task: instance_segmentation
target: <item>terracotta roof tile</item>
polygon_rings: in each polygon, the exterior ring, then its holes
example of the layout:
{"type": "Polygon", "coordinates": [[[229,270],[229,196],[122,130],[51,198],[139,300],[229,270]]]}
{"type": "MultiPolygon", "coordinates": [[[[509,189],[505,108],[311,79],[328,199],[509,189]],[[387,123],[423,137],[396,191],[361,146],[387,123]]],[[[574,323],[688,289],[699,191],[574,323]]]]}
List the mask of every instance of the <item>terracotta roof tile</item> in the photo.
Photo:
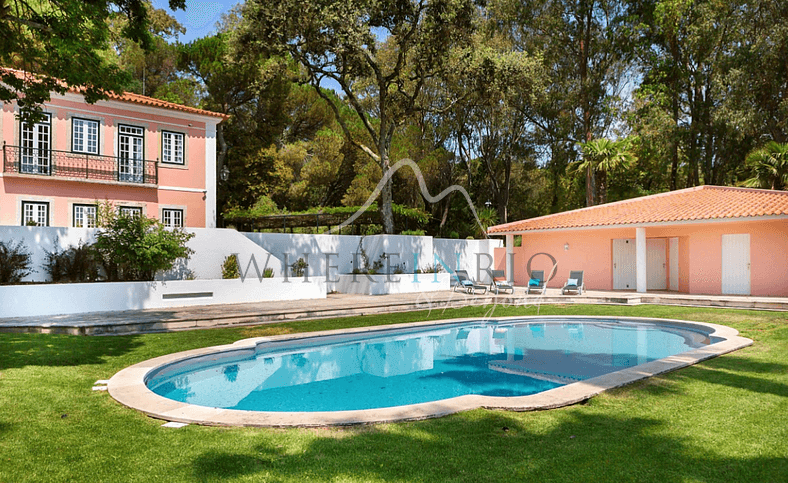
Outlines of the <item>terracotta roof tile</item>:
{"type": "Polygon", "coordinates": [[[108,99],[145,105],[153,107],[157,107],[213,117],[218,117],[224,119],[230,118],[225,114],[215,112],[178,104],[158,99],[131,93],[125,92],[121,95],[113,93],[108,93],[108,99]]]}
{"type": "Polygon", "coordinates": [[[493,226],[488,229],[488,233],[507,233],[539,230],[662,223],[768,216],[788,215],[788,191],[776,191],[731,187],[709,186],[696,187],[596,206],[493,226]]]}
{"type": "MultiPolygon", "coordinates": [[[[127,92],[120,94],[109,92],[108,99],[156,107],[207,116],[228,119],[228,115],[178,104],[158,99],[127,92]]],[[[19,78],[25,78],[33,82],[37,78],[37,74],[32,74],[28,72],[4,67],[0,67],[0,71],[10,72],[19,78]]],[[[70,92],[80,93],[82,89],[75,87],[69,88],[70,92]]]]}

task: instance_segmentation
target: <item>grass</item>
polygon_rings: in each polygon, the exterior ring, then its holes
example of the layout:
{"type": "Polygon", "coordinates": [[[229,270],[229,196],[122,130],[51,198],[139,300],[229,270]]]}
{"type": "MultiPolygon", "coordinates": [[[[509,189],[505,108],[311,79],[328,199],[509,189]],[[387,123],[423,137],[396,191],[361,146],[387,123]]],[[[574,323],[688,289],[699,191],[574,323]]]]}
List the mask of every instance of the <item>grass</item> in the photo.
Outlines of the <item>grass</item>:
{"type": "MultiPolygon", "coordinates": [[[[0,482],[149,481],[391,482],[614,481],[703,482],[721,481],[788,482],[788,313],[653,306],[541,307],[541,314],[616,315],[664,317],[720,323],[735,328],[756,342],[753,346],[673,373],[647,380],[595,397],[586,404],[556,410],[522,413],[476,410],[428,421],[343,428],[297,429],[218,428],[193,426],[175,430],[116,403],[105,392],[91,392],[94,380],[108,378],[126,366],[161,354],[226,343],[253,336],[406,322],[437,318],[482,316],[487,309],[479,307],[441,311],[297,322],[248,328],[221,329],[121,337],[86,337],[0,333],[0,482]]],[[[533,315],[535,308],[496,308],[494,316],[533,315]]]]}

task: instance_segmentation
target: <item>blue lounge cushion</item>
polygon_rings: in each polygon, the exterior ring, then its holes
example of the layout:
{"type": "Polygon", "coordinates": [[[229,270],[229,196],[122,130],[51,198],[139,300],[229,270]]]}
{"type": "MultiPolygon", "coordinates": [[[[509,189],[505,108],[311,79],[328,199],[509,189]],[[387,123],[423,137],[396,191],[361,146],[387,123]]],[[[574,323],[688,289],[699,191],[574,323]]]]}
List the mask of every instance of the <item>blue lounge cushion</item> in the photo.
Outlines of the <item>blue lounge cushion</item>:
{"type": "Polygon", "coordinates": [[[469,280],[461,280],[460,283],[464,286],[473,286],[473,282],[469,280]]]}
{"type": "Polygon", "coordinates": [[[539,279],[532,279],[534,278],[530,279],[528,285],[538,287],[540,284],[541,283],[539,279]]]}
{"type": "Polygon", "coordinates": [[[577,286],[578,280],[576,279],[568,279],[567,284],[567,286],[577,286]]]}

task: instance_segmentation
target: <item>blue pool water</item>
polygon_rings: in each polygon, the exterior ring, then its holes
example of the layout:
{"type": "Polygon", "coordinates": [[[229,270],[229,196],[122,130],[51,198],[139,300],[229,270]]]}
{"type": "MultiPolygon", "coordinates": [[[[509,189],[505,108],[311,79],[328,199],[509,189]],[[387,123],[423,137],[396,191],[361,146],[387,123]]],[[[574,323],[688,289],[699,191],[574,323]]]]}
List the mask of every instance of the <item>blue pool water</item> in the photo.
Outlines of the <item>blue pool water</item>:
{"type": "Polygon", "coordinates": [[[261,411],[330,411],[381,408],[441,400],[469,394],[510,397],[528,395],[687,351],[714,342],[703,332],[656,324],[594,320],[580,323],[574,321],[538,323],[532,321],[478,322],[316,338],[259,345],[257,350],[235,351],[185,361],[160,368],[148,377],[147,384],[152,391],[167,398],[200,406],[261,411]]]}

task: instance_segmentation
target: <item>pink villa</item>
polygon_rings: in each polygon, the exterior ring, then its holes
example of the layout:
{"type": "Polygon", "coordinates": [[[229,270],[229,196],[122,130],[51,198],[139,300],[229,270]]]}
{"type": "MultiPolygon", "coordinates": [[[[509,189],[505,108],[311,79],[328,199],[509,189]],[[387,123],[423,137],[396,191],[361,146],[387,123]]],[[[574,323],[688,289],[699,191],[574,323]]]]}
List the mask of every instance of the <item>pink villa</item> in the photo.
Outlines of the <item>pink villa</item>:
{"type": "Polygon", "coordinates": [[[691,294],[737,294],[759,296],[788,296],[788,192],[716,186],[701,186],[493,226],[488,229],[489,235],[506,235],[505,247],[495,250],[495,265],[499,268],[507,267],[516,285],[527,285],[530,277],[527,267],[549,274],[555,262],[556,271],[547,288],[562,288],[572,270],[583,270],[585,289],[596,290],[668,291],[691,294]],[[514,235],[522,235],[521,247],[514,247],[514,235]]]}
{"type": "Polygon", "coordinates": [[[158,219],[170,227],[201,227],[212,228],[216,226],[216,127],[225,119],[225,115],[134,94],[111,95],[109,99],[89,105],[77,91],[61,95],[53,93],[51,101],[45,104],[46,119],[33,125],[21,123],[16,116],[19,108],[16,103],[5,103],[0,114],[0,131],[3,140],[2,169],[0,176],[0,225],[31,225],[69,227],[94,227],[97,201],[109,200],[124,213],[139,214],[158,219]]]}

